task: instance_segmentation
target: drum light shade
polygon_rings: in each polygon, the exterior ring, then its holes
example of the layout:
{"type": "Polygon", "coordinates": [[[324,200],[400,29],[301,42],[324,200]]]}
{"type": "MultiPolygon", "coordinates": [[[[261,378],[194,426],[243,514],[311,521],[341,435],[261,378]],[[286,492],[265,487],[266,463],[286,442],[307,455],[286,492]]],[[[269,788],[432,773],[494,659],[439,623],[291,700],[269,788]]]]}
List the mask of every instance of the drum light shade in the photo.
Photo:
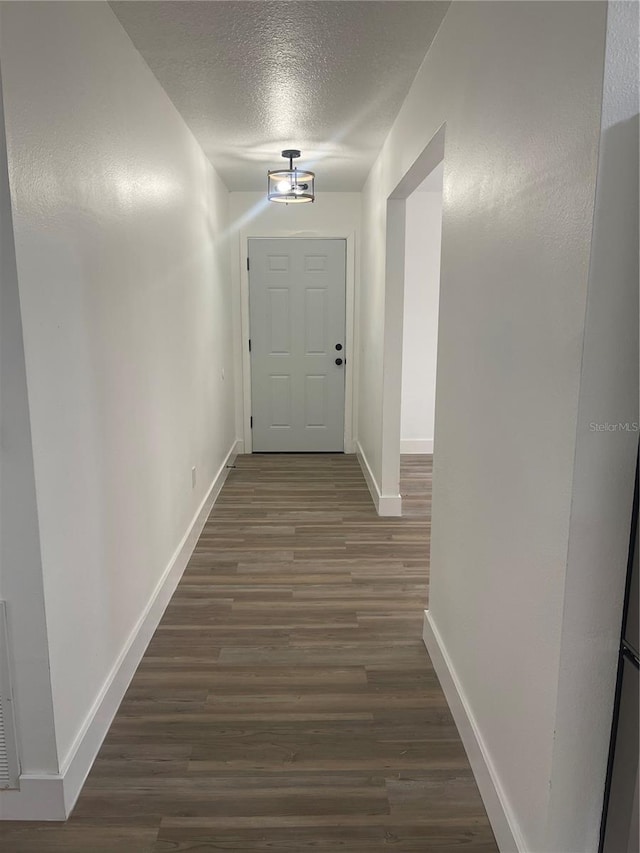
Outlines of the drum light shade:
{"type": "Polygon", "coordinates": [[[268,200],[279,203],[292,204],[311,202],[315,201],[315,192],[314,187],[315,173],[305,170],[299,170],[293,166],[293,160],[299,158],[301,151],[294,149],[287,149],[282,151],[282,156],[289,160],[289,169],[268,170],[268,200]]]}

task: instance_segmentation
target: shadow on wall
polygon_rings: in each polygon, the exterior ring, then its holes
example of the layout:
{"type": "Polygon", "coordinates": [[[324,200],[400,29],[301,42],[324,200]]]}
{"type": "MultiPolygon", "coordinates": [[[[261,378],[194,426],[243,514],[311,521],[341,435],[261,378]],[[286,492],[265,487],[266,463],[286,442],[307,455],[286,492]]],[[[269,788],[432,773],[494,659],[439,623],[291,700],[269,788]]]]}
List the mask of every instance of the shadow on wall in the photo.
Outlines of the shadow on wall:
{"type": "Polygon", "coordinates": [[[567,576],[552,783],[557,791],[549,821],[551,840],[561,838],[572,849],[591,849],[600,826],[617,669],[638,436],[639,408],[638,176],[639,122],[637,114],[602,131],[590,265],[579,410],[567,576]],[[585,817],[580,826],[574,825],[572,816],[582,811],[585,817]]]}
{"type": "Polygon", "coordinates": [[[618,284],[621,307],[634,312],[638,320],[638,276],[639,272],[638,259],[640,246],[639,231],[639,209],[638,204],[640,133],[640,115],[636,114],[633,118],[616,124],[606,130],[602,137],[595,230],[592,245],[592,265],[596,273],[601,272],[600,264],[610,266],[614,257],[620,265],[631,264],[625,276],[623,268],[617,282],[610,281],[610,285],[618,284]],[[603,227],[598,227],[598,217],[602,219],[603,227]]]}

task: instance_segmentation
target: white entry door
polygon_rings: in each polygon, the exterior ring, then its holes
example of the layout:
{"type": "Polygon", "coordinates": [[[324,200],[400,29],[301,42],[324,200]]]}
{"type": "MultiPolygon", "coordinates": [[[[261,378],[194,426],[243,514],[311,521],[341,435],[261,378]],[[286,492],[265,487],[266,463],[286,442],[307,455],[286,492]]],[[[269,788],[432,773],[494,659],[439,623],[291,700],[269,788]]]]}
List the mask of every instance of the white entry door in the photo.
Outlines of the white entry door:
{"type": "Polygon", "coordinates": [[[290,452],[344,451],[346,241],[337,239],[256,238],[249,240],[249,294],[251,365],[252,443],[253,451],[290,452]]]}

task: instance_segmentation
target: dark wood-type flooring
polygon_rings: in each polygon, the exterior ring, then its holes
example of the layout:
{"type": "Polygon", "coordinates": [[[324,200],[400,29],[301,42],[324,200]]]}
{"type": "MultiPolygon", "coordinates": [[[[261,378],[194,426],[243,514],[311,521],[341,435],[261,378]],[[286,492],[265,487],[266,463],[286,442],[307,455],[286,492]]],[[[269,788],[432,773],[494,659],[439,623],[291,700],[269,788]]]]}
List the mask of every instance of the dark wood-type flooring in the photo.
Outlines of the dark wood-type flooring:
{"type": "Polygon", "coordinates": [[[432,851],[436,853],[496,853],[497,848],[462,745],[421,639],[428,569],[431,457],[403,457],[404,518],[378,519],[354,455],[256,455],[238,457],[181,581],[141,663],[67,824],[1,823],[0,849],[12,853],[203,853],[207,851],[365,853],[384,851],[432,851]]]}

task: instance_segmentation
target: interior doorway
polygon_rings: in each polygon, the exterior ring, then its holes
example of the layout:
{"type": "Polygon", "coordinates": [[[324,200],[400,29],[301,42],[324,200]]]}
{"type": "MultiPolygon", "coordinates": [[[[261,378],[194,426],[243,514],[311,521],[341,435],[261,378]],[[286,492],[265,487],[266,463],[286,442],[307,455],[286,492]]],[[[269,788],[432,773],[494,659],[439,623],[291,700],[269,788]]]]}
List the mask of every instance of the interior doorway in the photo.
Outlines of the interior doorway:
{"type": "Polygon", "coordinates": [[[443,160],[406,200],[405,225],[405,264],[404,289],[400,454],[432,454],[434,441],[436,374],[442,218],[443,160]]]}
{"type": "MultiPolygon", "coordinates": [[[[429,409],[435,422],[435,391],[438,299],[439,295],[439,252],[443,202],[445,141],[444,124],[406,172],[387,200],[385,288],[385,310],[382,403],[382,433],[381,442],[382,462],[380,515],[401,515],[400,474],[401,445],[408,450],[409,444],[403,444],[403,406],[409,402],[408,388],[410,383],[421,406],[423,420],[421,452],[435,447],[435,428],[427,426],[429,409]],[[407,234],[413,240],[414,221],[407,227],[407,215],[411,216],[415,206],[420,207],[421,200],[412,197],[421,188],[429,192],[432,186],[438,196],[440,215],[431,217],[437,224],[432,230],[431,259],[437,244],[437,275],[431,267],[431,283],[429,304],[430,330],[423,338],[430,338],[428,355],[417,355],[418,362],[406,366],[412,382],[403,375],[403,351],[405,347],[405,292],[407,269],[411,275],[411,260],[407,258],[407,234]]],[[[411,324],[417,326],[418,335],[426,320],[411,316],[411,324]]],[[[411,296],[407,288],[408,310],[411,310],[411,296]]],[[[413,347],[407,340],[407,347],[413,352],[418,346],[413,347]]],[[[420,240],[420,221],[415,226],[420,240]]]]}

